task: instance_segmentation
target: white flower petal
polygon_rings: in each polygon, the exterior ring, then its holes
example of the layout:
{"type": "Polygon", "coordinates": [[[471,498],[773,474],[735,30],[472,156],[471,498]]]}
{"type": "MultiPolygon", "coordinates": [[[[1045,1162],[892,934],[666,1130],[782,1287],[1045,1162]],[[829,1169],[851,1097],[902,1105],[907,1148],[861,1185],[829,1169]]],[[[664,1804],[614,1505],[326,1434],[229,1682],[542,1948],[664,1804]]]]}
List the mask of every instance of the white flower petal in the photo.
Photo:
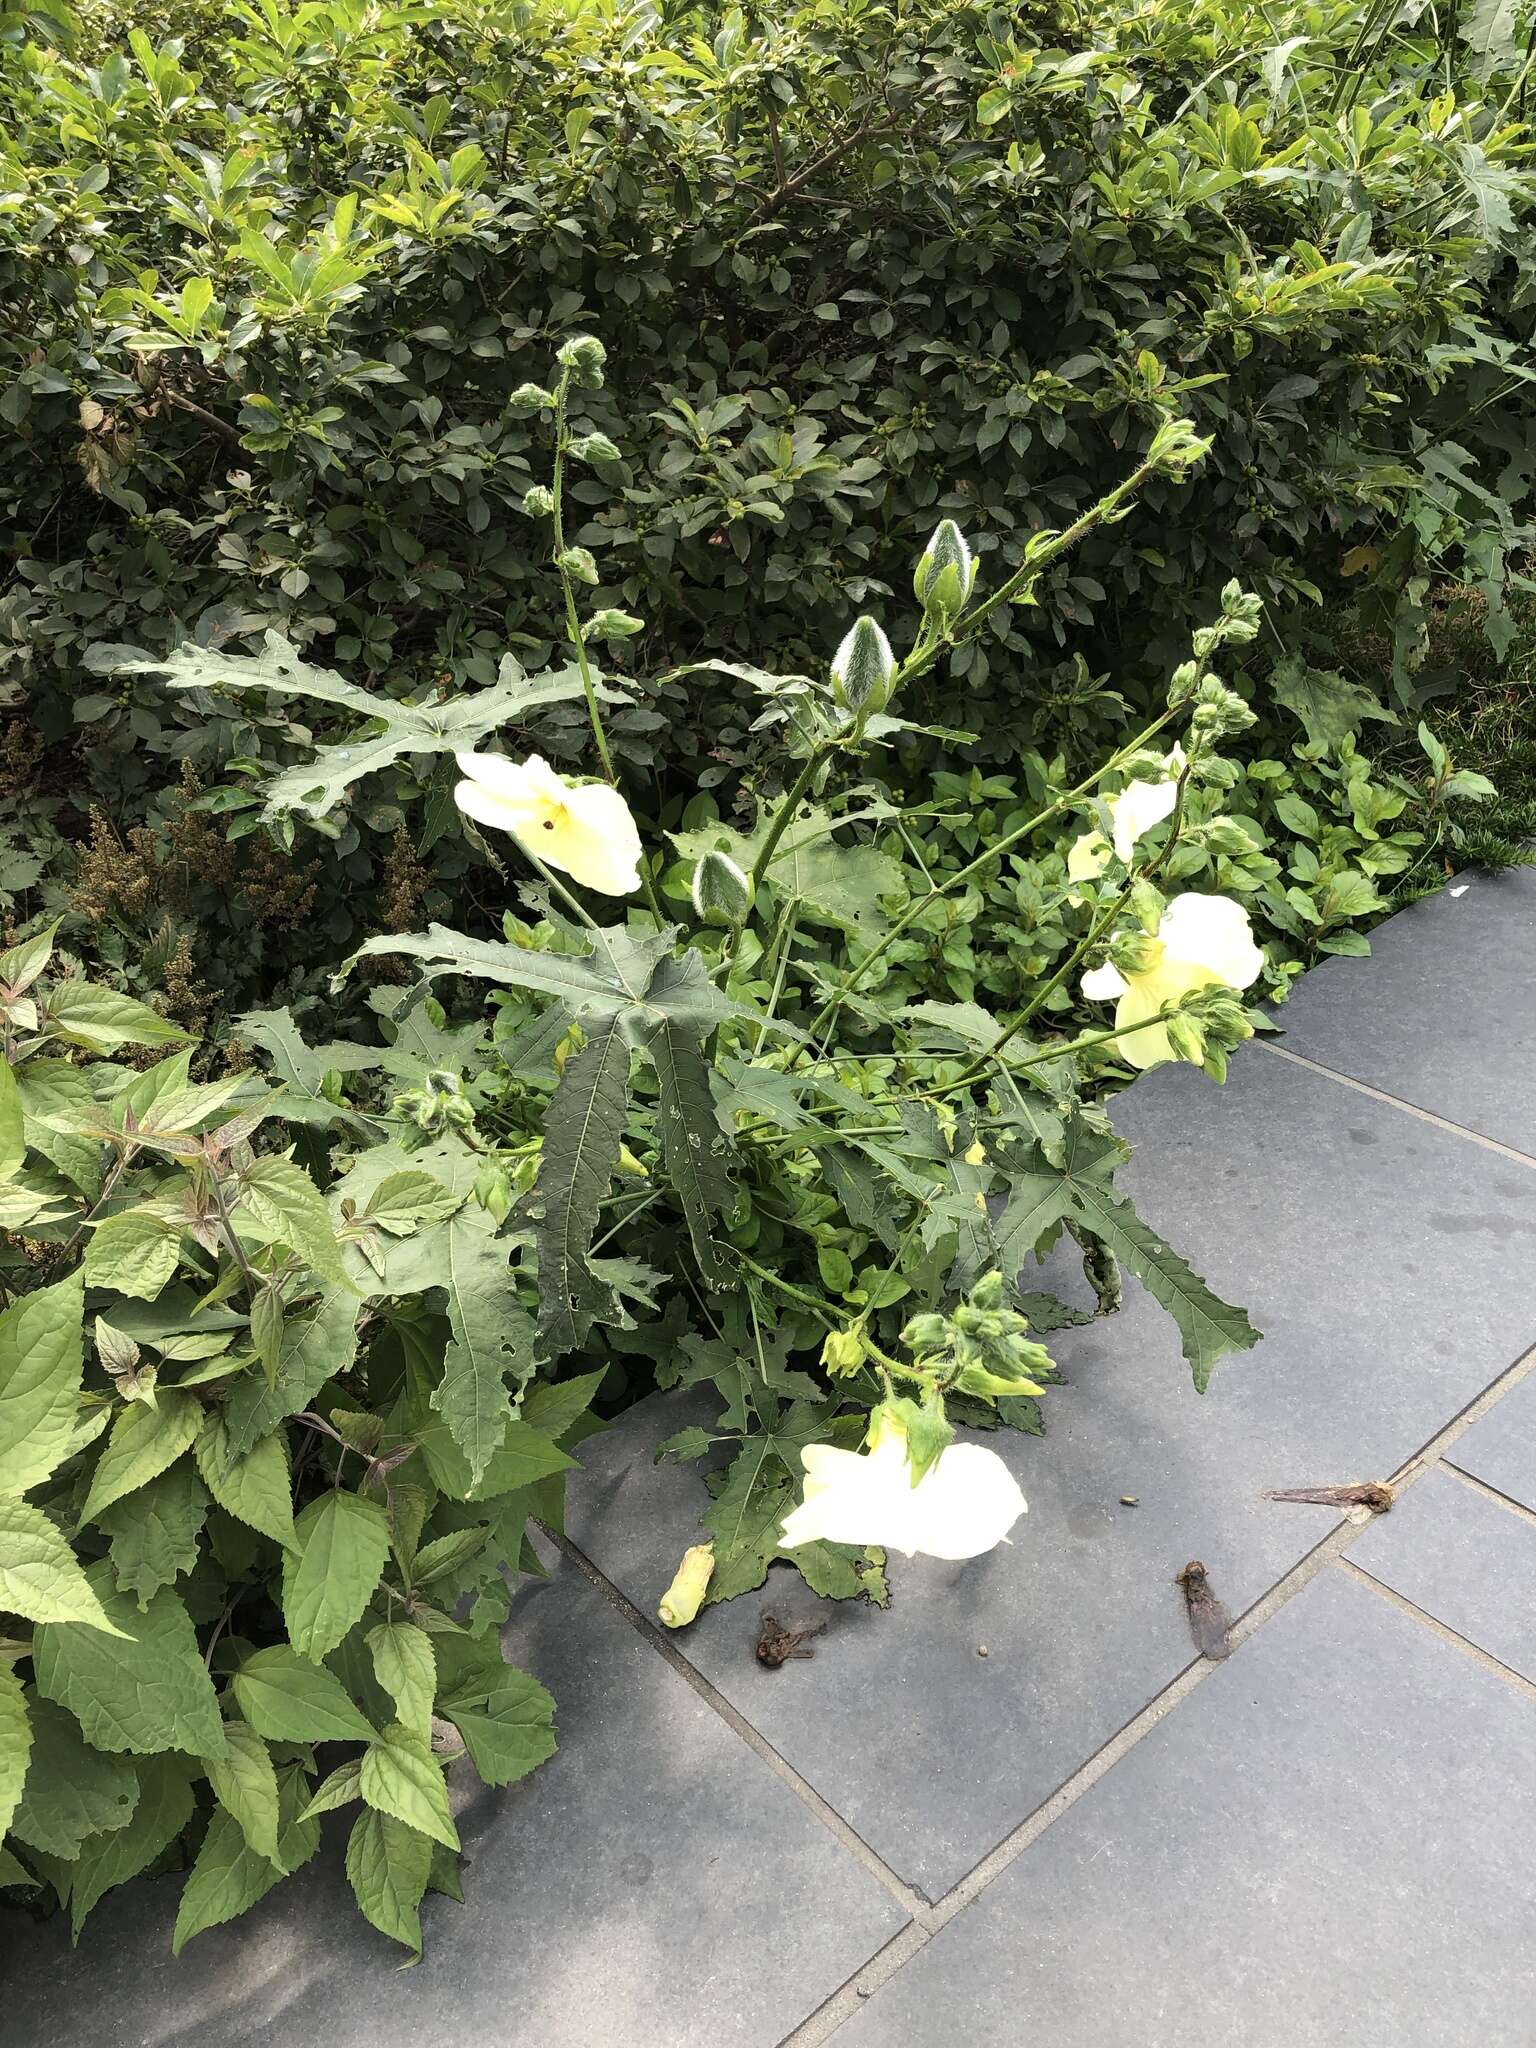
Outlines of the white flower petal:
{"type": "Polygon", "coordinates": [[[997,1453],[972,1445],[950,1445],[914,1488],[904,1438],[893,1434],[868,1453],[849,1453],[827,1446],[812,1446],[801,1452],[806,1475],[803,1502],[782,1520],[780,1546],[787,1549],[814,1540],[882,1546],[910,1556],[919,1551],[954,1562],[980,1554],[1002,1540],[1026,1506],[1021,1492],[997,1453]]]}
{"type": "Polygon", "coordinates": [[[1081,981],[1081,993],[1090,1001],[1109,1001],[1123,995],[1128,985],[1123,975],[1110,961],[1084,974],[1081,981]]]}
{"type": "Polygon", "coordinates": [[[542,758],[536,755],[523,762],[516,762],[502,755],[460,750],[455,757],[462,774],[508,800],[530,805],[541,801],[560,801],[564,794],[564,783],[542,758]]]}
{"type": "Polygon", "coordinates": [[[1176,781],[1154,782],[1139,780],[1131,783],[1107,804],[1113,821],[1115,851],[1122,863],[1129,865],[1133,857],[1135,844],[1145,833],[1172,813],[1177,799],[1176,781]]]}
{"type": "Polygon", "coordinates": [[[639,862],[642,850],[638,831],[621,793],[607,784],[569,786],[564,793],[564,817],[551,832],[537,831],[528,843],[551,864],[570,874],[578,883],[608,895],[624,895],[640,888],[639,862]]]}
{"type": "Polygon", "coordinates": [[[1231,898],[1188,891],[1171,901],[1164,912],[1157,931],[1169,958],[1198,966],[1233,989],[1243,989],[1254,983],[1262,971],[1265,957],[1253,939],[1247,910],[1231,898]]]}
{"type": "Polygon", "coordinates": [[[1028,1505],[1015,1479],[997,1452],[975,1444],[959,1443],[948,1446],[912,1493],[918,1514],[918,1550],[937,1558],[958,1562],[984,1553],[1003,1540],[1028,1505]]]}
{"type": "Polygon", "coordinates": [[[453,799],[459,809],[479,823],[514,834],[528,825],[533,815],[528,803],[498,794],[481,782],[466,779],[456,783],[453,799]]]}

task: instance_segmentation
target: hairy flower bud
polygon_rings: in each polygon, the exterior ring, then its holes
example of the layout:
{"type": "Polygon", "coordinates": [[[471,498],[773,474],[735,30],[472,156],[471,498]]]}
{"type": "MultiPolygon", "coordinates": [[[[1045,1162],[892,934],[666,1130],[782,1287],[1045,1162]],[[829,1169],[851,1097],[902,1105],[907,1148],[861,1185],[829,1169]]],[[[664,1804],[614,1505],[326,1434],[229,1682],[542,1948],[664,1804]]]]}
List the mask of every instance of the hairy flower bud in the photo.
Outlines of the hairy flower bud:
{"type": "Polygon", "coordinates": [[[679,1628],[690,1624],[696,1617],[705,1595],[715,1567],[713,1543],[704,1543],[687,1549],[671,1584],[659,1603],[658,1617],[668,1628],[679,1628]]]}
{"type": "Polygon", "coordinates": [[[936,527],[914,572],[913,591],[927,614],[943,613],[951,617],[957,614],[968,599],[975,581],[976,565],[968,544],[954,521],[946,519],[936,527]]]}
{"type": "Polygon", "coordinates": [[[554,406],[554,394],[534,382],[524,382],[511,393],[507,401],[507,412],[514,417],[527,417],[554,406]]]}
{"type": "Polygon", "coordinates": [[[556,558],[557,566],[574,581],[596,587],[600,579],[595,559],[588,549],[576,546],[569,546],[560,551],[556,558]]]}
{"type": "Polygon", "coordinates": [[[740,924],[751,906],[752,890],[749,878],[737,864],[722,852],[711,848],[702,855],[695,869],[692,885],[692,899],[696,914],[704,924],[728,927],[740,924]]]}
{"type": "Polygon", "coordinates": [[[845,1376],[857,1371],[863,1363],[865,1355],[863,1343],[855,1332],[848,1330],[829,1332],[824,1341],[821,1353],[821,1364],[832,1376],[845,1376]]]}
{"type": "Polygon", "coordinates": [[[637,616],[612,608],[599,611],[588,620],[585,628],[587,636],[616,641],[630,638],[644,630],[644,621],[637,616]]]}
{"type": "Polygon", "coordinates": [[[545,485],[533,485],[526,492],[523,501],[523,511],[531,517],[547,517],[552,514],[554,507],[553,492],[545,485]]]}
{"type": "Polygon", "coordinates": [[[589,462],[617,462],[622,459],[618,448],[606,434],[594,431],[573,439],[569,444],[569,453],[578,459],[589,462]]]}
{"type": "Polygon", "coordinates": [[[870,615],[861,616],[841,643],[830,665],[837,699],[856,720],[882,710],[888,700],[896,666],[895,655],[882,628],[870,615]]]}
{"type": "Polygon", "coordinates": [[[591,335],[578,335],[567,340],[557,352],[557,362],[562,369],[570,372],[572,380],[579,388],[592,389],[602,386],[606,351],[602,343],[591,335]]]}

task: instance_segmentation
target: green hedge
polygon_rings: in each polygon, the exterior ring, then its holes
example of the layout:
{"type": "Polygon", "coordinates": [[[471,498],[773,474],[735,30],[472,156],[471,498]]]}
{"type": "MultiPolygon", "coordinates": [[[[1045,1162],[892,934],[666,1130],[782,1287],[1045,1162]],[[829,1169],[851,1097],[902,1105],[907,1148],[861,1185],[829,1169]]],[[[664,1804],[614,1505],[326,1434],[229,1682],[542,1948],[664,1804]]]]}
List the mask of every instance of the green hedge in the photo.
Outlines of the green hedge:
{"type": "MultiPolygon", "coordinates": [[[[877,608],[898,641],[916,628],[907,581],[917,544],[943,513],[977,537],[984,577],[999,581],[1041,524],[1062,525],[1123,475],[1169,411],[1190,413],[1214,450],[1191,481],[1158,483],[1125,520],[1061,562],[1030,611],[1005,612],[954,665],[974,700],[962,721],[934,694],[925,715],[986,734],[971,760],[1009,764],[1023,749],[1063,747],[1072,759],[1120,729],[1233,575],[1267,601],[1269,649],[1320,632],[1346,595],[1391,623],[1400,695],[1437,687],[1420,661],[1430,578],[1448,572],[1482,585],[1496,640],[1506,634],[1505,570],[1536,467],[1523,375],[1512,353],[1524,337],[1532,181],[1515,125],[1517,53],[1498,44],[1499,19],[1468,41],[1392,26],[1379,6],[810,6],[768,17],[683,7],[94,8],[81,20],[56,0],[0,32],[0,517],[20,566],[0,604],[0,662],[17,771],[0,780],[0,895],[51,871],[50,834],[78,840],[95,799],[124,829],[149,816],[145,859],[165,874],[201,875],[200,856],[168,842],[189,797],[231,757],[288,761],[307,735],[276,719],[236,725],[109,673],[118,649],[240,643],[265,626],[351,674],[385,675],[392,692],[491,680],[509,647],[531,668],[547,658],[549,566],[524,490],[541,473],[536,423],[508,416],[507,396],[579,328],[609,347],[610,383],[590,411],[620,452],[574,487],[598,601],[647,622],[614,666],[649,680],[648,702],[615,720],[630,770],[655,763],[657,815],[669,796],[728,783],[750,750],[749,713],[719,679],[657,688],[652,679],[701,654],[803,667],[824,660],[854,615],[877,608]]],[[[408,808],[359,810],[333,850],[225,894],[212,979],[268,992],[422,880],[396,835],[432,837],[408,808]]],[[[112,833],[98,825],[97,869],[122,872],[112,833]]],[[[456,887],[456,855],[434,852],[434,887],[456,887]]]]}

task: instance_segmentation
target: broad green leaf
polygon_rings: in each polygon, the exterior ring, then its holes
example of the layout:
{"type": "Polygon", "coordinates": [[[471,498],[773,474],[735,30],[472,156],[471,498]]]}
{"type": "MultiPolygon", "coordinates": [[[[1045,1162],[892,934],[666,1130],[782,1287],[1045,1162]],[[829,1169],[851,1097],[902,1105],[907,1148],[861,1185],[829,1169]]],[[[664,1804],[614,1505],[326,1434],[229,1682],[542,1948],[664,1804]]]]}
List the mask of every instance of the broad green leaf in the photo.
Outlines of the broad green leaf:
{"type": "Polygon", "coordinates": [[[33,1744],[32,1729],[23,1687],[12,1666],[0,1664],[0,1838],[8,1831],[28,1773],[33,1744]]]}
{"type": "Polygon", "coordinates": [[[701,1516],[715,1542],[716,1566],[707,1595],[711,1603],[731,1598],[761,1585],[779,1548],[779,1527],[785,1515],[798,1503],[799,1485],[765,1436],[753,1436],[732,1464],[722,1491],[701,1516]]]}
{"type": "Polygon", "coordinates": [[[317,1788],[304,1810],[304,1819],[313,1819],[361,1799],[361,1758],[353,1758],[336,1769],[317,1788]]]}
{"type": "Polygon", "coordinates": [[[296,1550],[284,1552],[282,1602],[285,1623],[294,1649],[317,1662],[337,1646],[363,1613],[378,1581],[389,1551],[388,1522],[381,1504],[353,1493],[335,1489],[308,1505],[295,1524],[296,1550]]]}
{"type": "Polygon", "coordinates": [[[0,1057],[0,1180],[10,1180],[22,1166],[25,1155],[24,1119],[21,1096],[15,1073],[9,1062],[0,1057]]]}
{"type": "Polygon", "coordinates": [[[277,1863],[279,1814],[277,1776],[263,1737],[245,1721],[232,1720],[225,1723],[226,1753],[224,1759],[208,1761],[207,1775],[215,1797],[236,1823],[253,1852],[270,1862],[277,1863]]]}
{"type": "Polygon", "coordinates": [[[526,1674],[507,1667],[502,1681],[482,1708],[449,1707],[444,1711],[463,1737],[475,1769],[485,1783],[500,1787],[517,1781],[555,1752],[557,1744],[553,1725],[555,1702],[546,1689],[526,1674]]]}
{"type": "Polygon", "coordinates": [[[78,1270],[68,1278],[27,1295],[0,1314],[0,1413],[5,1419],[0,1435],[0,1494],[22,1494],[50,1475],[71,1449],[77,1417],[83,1367],[83,1278],[78,1270]]]}
{"type": "Polygon", "coordinates": [[[360,1816],[348,1840],[346,1871],[361,1910],[372,1925],[410,1950],[414,1960],[422,1953],[419,1907],[432,1868],[433,1840],[384,1812],[368,1809],[360,1816]]]}
{"type": "Polygon", "coordinates": [[[87,982],[67,981],[54,983],[45,1003],[45,1019],[52,1031],[72,1043],[109,1056],[126,1045],[149,1046],[185,1041],[189,1034],[141,1002],[107,988],[87,982]]]}
{"type": "Polygon", "coordinates": [[[195,1809],[186,1763],[176,1755],[148,1755],[136,1766],[140,1789],[133,1812],[126,1825],[84,1843],[75,1862],[69,1900],[73,1933],[77,1937],[90,1910],[108,1890],[145,1871],[186,1825],[195,1809]]]}
{"type": "Polygon", "coordinates": [[[569,1061],[545,1112],[543,1150],[534,1199],[538,1208],[539,1328],[541,1353],[553,1359],[581,1345],[595,1322],[613,1313],[612,1291],[593,1274],[590,1252],[601,1203],[607,1198],[624,1137],[628,1108],[630,1043],[617,1022],[593,1030],[585,1046],[569,1061]]]}
{"type": "Polygon", "coordinates": [[[737,1286],[737,1271],[710,1234],[711,1221],[734,1206],[735,1193],[725,1161],[733,1148],[722,1126],[711,1092],[711,1071],[696,1042],[681,1026],[668,1019],[646,1041],[659,1083],[658,1125],[668,1177],[683,1209],[700,1274],[710,1288],[728,1290],[737,1286]]]}
{"type": "Polygon", "coordinates": [[[32,1759],[19,1803],[10,1821],[11,1833],[29,1847],[71,1862],[86,1839],[124,1827],[132,1816],[140,1787],[132,1765],[88,1746],[73,1715],[34,1692],[28,1703],[33,1735],[32,1759]]]}
{"type": "Polygon", "coordinates": [[[178,1228],[152,1209],[146,1207],[123,1211],[105,1218],[95,1226],[84,1253],[84,1274],[87,1284],[146,1300],[154,1299],[174,1276],[179,1262],[181,1237],[178,1228]]]}
{"type": "Polygon", "coordinates": [[[291,1161],[273,1157],[258,1158],[241,1176],[241,1205],[274,1238],[290,1246],[317,1274],[338,1284],[344,1281],[340,1252],[325,1199],[308,1175],[291,1161]]]}
{"type": "Polygon", "coordinates": [[[286,1439],[282,1430],[275,1430],[241,1455],[233,1454],[229,1432],[221,1411],[210,1410],[193,1445],[197,1467],[215,1501],[229,1514],[288,1549],[296,1546],[286,1439]]]}
{"type": "Polygon", "coordinates": [[[88,1740],[99,1749],[153,1754],[174,1747],[204,1758],[221,1758],[226,1747],[215,1693],[186,1608],[172,1590],[162,1587],[142,1613],[113,1585],[111,1563],[104,1558],[87,1568],[85,1576],[110,1622],[123,1633],[119,1637],[79,1623],[39,1624],[34,1633],[34,1665],[38,1692],[73,1712],[88,1740]]]}
{"type": "Polygon", "coordinates": [[[557,1441],[587,1412],[606,1373],[600,1368],[594,1372],[558,1382],[541,1382],[525,1390],[519,1418],[526,1425],[557,1441]]]}
{"type": "Polygon", "coordinates": [[[191,1462],[182,1461],[142,1488],[103,1511],[96,1519],[111,1540],[111,1560],[119,1589],[134,1594],[142,1610],[157,1590],[194,1571],[199,1557],[199,1542],[210,1500],[191,1462]]]}
{"type": "Polygon", "coordinates": [[[576,1462],[545,1433],[517,1420],[509,1424],[502,1443],[476,1485],[467,1458],[453,1441],[444,1421],[424,1418],[404,1425],[419,1447],[433,1481],[445,1493],[458,1500],[489,1500],[531,1484],[536,1480],[571,1468],[576,1462]]]}
{"type": "Polygon", "coordinates": [[[267,1858],[252,1848],[233,1817],[224,1807],[216,1808],[181,1899],[172,1944],[174,1955],[196,1934],[234,1918],[250,1908],[287,1873],[291,1874],[314,1855],[319,1839],[318,1825],[304,1813],[308,1800],[308,1782],[300,1766],[290,1764],[277,1772],[278,1831],[276,1859],[267,1858]]]}
{"type": "Polygon", "coordinates": [[[268,1740],[282,1742],[373,1741],[376,1733],[330,1670],[303,1657],[287,1645],[278,1645],[256,1652],[236,1671],[232,1683],[235,1698],[246,1721],[268,1740]]]}
{"type": "Polygon", "coordinates": [[[328,1287],[314,1307],[284,1319],[275,1375],[269,1387],[258,1373],[250,1375],[235,1390],[224,1410],[230,1455],[246,1454],[289,1416],[305,1410],[328,1380],[340,1376],[350,1368],[357,1352],[357,1320],[361,1302],[351,1286],[328,1287]]]}
{"type": "Polygon", "coordinates": [[[140,1402],[129,1403],[117,1416],[106,1447],[99,1459],[80,1519],[82,1525],[98,1518],[102,1511],[164,1472],[191,1446],[201,1424],[203,1410],[193,1396],[168,1389],[160,1391],[153,1409],[140,1402]]]}
{"type": "Polygon", "coordinates": [[[367,1639],[378,1683],[394,1702],[399,1720],[410,1733],[430,1742],[432,1708],[436,1685],[436,1663],[430,1636],[410,1623],[387,1623],[370,1632],[367,1639]]]}
{"type": "MultiPolygon", "coordinates": [[[[841,846],[834,836],[837,821],[821,807],[802,808],[780,842],[768,871],[768,879],[784,900],[797,899],[804,919],[846,931],[868,947],[890,927],[885,901],[901,902],[908,894],[906,874],[899,862],[866,844],[841,846]]],[[[751,834],[744,834],[718,823],[670,835],[682,857],[696,862],[709,847],[725,853],[746,873],[751,873],[771,827],[772,811],[765,808],[751,834]]]]}
{"type": "MultiPolygon", "coordinates": [[[[11,1852],[0,1846],[0,1887],[38,1888],[39,1882],[11,1852]]],[[[450,1852],[442,1852],[446,1857],[450,1852]]],[[[434,1884],[434,1889],[442,1889],[434,1884]]],[[[462,1899],[462,1892],[457,1895],[462,1899]]]]}
{"type": "Polygon", "coordinates": [[[416,1736],[399,1723],[390,1723],[364,1754],[361,1764],[360,1790],[367,1805],[456,1850],[460,1842],[450,1812],[443,1770],[425,1738],[416,1736]]]}
{"type": "Polygon", "coordinates": [[[27,1145],[44,1156],[93,1203],[100,1196],[103,1184],[103,1148],[100,1142],[81,1135],[82,1127],[94,1121],[96,1110],[92,1077],[88,1070],[61,1059],[32,1058],[17,1075],[23,1104],[27,1145]]]}
{"type": "Polygon", "coordinates": [[[1303,725],[1309,745],[1332,747],[1356,731],[1365,719],[1397,724],[1396,714],[1385,708],[1371,691],[1336,672],[1311,669],[1300,656],[1292,655],[1277,664],[1269,680],[1276,699],[1303,725]]]}
{"type": "Polygon", "coordinates": [[[464,1211],[442,1233],[440,1275],[447,1292],[452,1341],[444,1353],[443,1376],[431,1398],[478,1481],[505,1439],[513,1413],[504,1381],[509,1368],[523,1381],[533,1370],[533,1324],[519,1302],[516,1280],[509,1264],[511,1245],[497,1236],[478,1212],[464,1211]]]}
{"type": "Polygon", "coordinates": [[[374,1191],[363,1213],[363,1219],[393,1234],[406,1234],[419,1223],[445,1220],[462,1206],[463,1197],[446,1188],[430,1174],[420,1169],[409,1169],[390,1174],[374,1191]]]}
{"type": "Polygon", "coordinates": [[[69,1543],[51,1520],[36,1507],[15,1498],[0,1497],[0,1608],[35,1622],[76,1622],[111,1632],[113,1627],[92,1590],[69,1543]]]}

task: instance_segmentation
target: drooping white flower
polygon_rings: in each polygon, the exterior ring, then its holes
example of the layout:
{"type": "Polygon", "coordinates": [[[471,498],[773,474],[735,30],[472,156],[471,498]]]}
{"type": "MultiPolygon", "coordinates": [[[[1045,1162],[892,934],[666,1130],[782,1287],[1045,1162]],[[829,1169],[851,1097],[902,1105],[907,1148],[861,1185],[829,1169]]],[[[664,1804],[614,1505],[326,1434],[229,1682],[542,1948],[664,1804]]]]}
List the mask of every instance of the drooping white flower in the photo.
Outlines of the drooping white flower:
{"type": "MultiPolygon", "coordinates": [[[[1247,911],[1233,899],[1188,891],[1168,903],[1159,922],[1148,965],[1126,976],[1110,962],[1083,975],[1081,991],[1090,1000],[1116,1000],[1116,1028],[1123,1030],[1157,1016],[1164,1006],[1199,988],[1220,983],[1238,991],[1252,985],[1263,969],[1263,954],[1254,941],[1247,911]]],[[[1118,1055],[1134,1066],[1146,1069],[1176,1057],[1165,1026],[1148,1024],[1118,1042],[1118,1055]]]]}
{"type": "Polygon", "coordinates": [[[626,895],[640,887],[639,861],[642,842],[622,794],[607,784],[572,782],[561,776],[536,754],[520,764],[498,755],[460,751],[456,760],[466,779],[455,785],[456,806],[478,822],[505,830],[540,861],[571,876],[577,883],[609,895],[626,895]]]}
{"type": "Polygon", "coordinates": [[[806,1476],[802,1503],[782,1520],[780,1542],[786,1550],[814,1540],[886,1547],[910,1557],[918,1552],[954,1562],[980,1555],[1002,1542],[1026,1505],[1022,1492],[998,1454],[973,1444],[950,1444],[914,1487],[906,1431],[895,1417],[880,1415],[868,1451],[850,1452],[826,1445],[808,1445],[800,1452],[806,1476]]]}

